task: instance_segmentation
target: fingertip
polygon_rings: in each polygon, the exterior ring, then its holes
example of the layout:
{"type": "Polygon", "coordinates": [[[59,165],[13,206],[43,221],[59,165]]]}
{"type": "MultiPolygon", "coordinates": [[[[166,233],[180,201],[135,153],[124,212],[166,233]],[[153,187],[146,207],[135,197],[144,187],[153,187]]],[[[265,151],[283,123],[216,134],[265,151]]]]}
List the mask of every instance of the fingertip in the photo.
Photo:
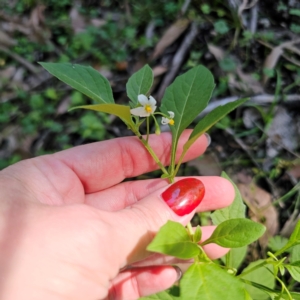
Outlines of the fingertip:
{"type": "Polygon", "coordinates": [[[202,202],[199,207],[198,211],[206,211],[220,209],[229,206],[233,201],[235,197],[235,191],[233,186],[231,182],[223,177],[215,176],[206,176],[200,177],[205,187],[205,194],[202,202]]]}
{"type": "Polygon", "coordinates": [[[222,177],[220,177],[220,187],[221,191],[224,191],[224,198],[223,203],[225,206],[229,206],[234,200],[235,196],[235,191],[234,187],[231,182],[227,179],[222,177]]]}
{"type": "Polygon", "coordinates": [[[110,295],[115,299],[121,300],[132,299],[137,299],[141,297],[147,296],[165,290],[169,288],[177,281],[178,281],[182,273],[179,267],[167,266],[152,266],[148,267],[133,268],[126,270],[121,273],[112,281],[112,285],[110,289],[110,295]]]}

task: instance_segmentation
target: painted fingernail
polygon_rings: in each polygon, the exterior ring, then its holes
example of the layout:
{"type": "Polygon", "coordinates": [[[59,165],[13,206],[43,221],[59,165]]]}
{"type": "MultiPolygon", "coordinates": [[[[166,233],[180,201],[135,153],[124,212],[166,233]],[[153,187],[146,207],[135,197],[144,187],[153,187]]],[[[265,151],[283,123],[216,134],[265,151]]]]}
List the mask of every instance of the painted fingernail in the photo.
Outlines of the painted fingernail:
{"type": "Polygon", "coordinates": [[[176,281],[179,281],[181,278],[183,273],[181,269],[177,266],[176,265],[172,267],[175,269],[175,270],[177,274],[177,278],[176,281]]]}
{"type": "Polygon", "coordinates": [[[199,180],[194,178],[187,178],[180,180],[173,184],[162,193],[161,196],[162,198],[167,204],[177,215],[182,216],[191,213],[201,202],[204,196],[205,190],[203,183],[199,180]]]}
{"type": "Polygon", "coordinates": [[[209,134],[207,133],[205,133],[205,135],[207,139],[207,148],[211,143],[211,138],[209,134]]]}

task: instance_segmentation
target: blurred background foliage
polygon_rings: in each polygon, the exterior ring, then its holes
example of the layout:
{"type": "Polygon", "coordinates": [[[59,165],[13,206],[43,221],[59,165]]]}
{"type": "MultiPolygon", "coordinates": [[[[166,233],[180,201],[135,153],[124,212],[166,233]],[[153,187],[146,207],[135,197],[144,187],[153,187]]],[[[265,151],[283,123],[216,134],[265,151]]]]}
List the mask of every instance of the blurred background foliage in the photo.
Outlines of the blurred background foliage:
{"type": "MultiPolygon", "coordinates": [[[[92,102],[86,97],[55,79],[39,66],[37,62],[66,62],[90,65],[110,80],[117,103],[128,103],[125,86],[130,75],[147,63],[153,68],[155,76],[152,94],[158,101],[162,98],[165,88],[181,73],[196,65],[203,64],[214,74],[216,85],[211,103],[199,118],[219,104],[224,104],[241,97],[251,97],[248,103],[222,120],[211,130],[212,144],[205,155],[185,165],[180,175],[219,175],[224,168],[238,184],[249,208],[249,216],[265,224],[268,229],[267,234],[251,252],[251,257],[260,257],[266,248],[276,246],[277,235],[288,236],[299,218],[300,138],[299,108],[300,104],[300,1],[242,0],[180,0],[176,1],[130,0],[117,1],[25,0],[1,0],[0,8],[0,169],[20,160],[65,149],[82,144],[131,134],[124,125],[112,116],[77,110],[68,113],[69,107],[92,102]]],[[[203,223],[209,222],[206,213],[197,218],[203,223]]],[[[141,177],[146,178],[159,175],[155,172],[141,177]]]]}

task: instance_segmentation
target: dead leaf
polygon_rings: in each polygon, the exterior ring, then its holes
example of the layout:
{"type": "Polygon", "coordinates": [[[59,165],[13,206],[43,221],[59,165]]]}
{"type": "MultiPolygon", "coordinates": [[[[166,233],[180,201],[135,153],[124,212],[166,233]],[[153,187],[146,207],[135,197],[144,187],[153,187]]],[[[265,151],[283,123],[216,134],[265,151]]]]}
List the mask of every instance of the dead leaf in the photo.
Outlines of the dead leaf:
{"type": "Polygon", "coordinates": [[[6,68],[1,70],[0,73],[0,77],[1,79],[5,78],[3,79],[8,79],[13,78],[11,77],[15,74],[16,70],[16,67],[14,66],[9,66],[6,68]]]}
{"type": "Polygon", "coordinates": [[[205,153],[201,158],[197,158],[188,162],[187,165],[195,167],[198,171],[200,175],[205,176],[220,176],[222,169],[220,165],[217,157],[214,153],[210,152],[211,153],[205,153]]]}
{"type": "Polygon", "coordinates": [[[31,12],[31,13],[29,21],[30,25],[37,31],[40,30],[44,23],[45,22],[44,11],[46,8],[46,6],[44,5],[37,5],[31,12]]]}
{"type": "Polygon", "coordinates": [[[66,113],[70,107],[71,99],[71,98],[72,97],[68,96],[64,98],[63,98],[60,102],[56,110],[56,114],[59,115],[66,113]]]}
{"type": "Polygon", "coordinates": [[[84,18],[83,17],[78,11],[76,7],[77,6],[73,6],[71,10],[70,11],[69,16],[71,20],[71,24],[72,28],[75,33],[79,33],[84,31],[86,27],[86,23],[84,18]]]}
{"type": "Polygon", "coordinates": [[[292,167],[288,172],[291,176],[297,179],[300,179],[300,165],[296,165],[292,167]]]}
{"type": "Polygon", "coordinates": [[[208,50],[209,50],[212,55],[213,53],[213,55],[217,61],[222,61],[224,59],[225,55],[225,54],[224,50],[219,47],[216,46],[208,43],[207,46],[208,46],[208,50]]]}
{"type": "Polygon", "coordinates": [[[263,87],[260,82],[253,77],[252,74],[248,74],[243,72],[241,65],[238,65],[236,69],[236,72],[238,76],[241,80],[243,84],[243,91],[247,92],[251,92],[251,94],[262,94],[264,91],[263,87]]]}
{"type": "Polygon", "coordinates": [[[152,56],[152,60],[153,60],[157,58],[163,53],[165,49],[178,39],[178,38],[187,28],[190,23],[191,22],[187,19],[179,19],[168,28],[157,44],[154,50],[154,52],[152,56]]]}
{"type": "Polygon", "coordinates": [[[128,66],[128,62],[126,61],[118,61],[120,62],[116,62],[115,65],[117,70],[122,71],[126,70],[128,66]]]}
{"type": "Polygon", "coordinates": [[[288,112],[284,107],[278,106],[276,110],[274,118],[272,123],[266,133],[268,137],[266,142],[267,152],[267,156],[270,158],[276,157],[281,149],[285,149],[289,151],[293,151],[297,148],[300,138],[297,133],[297,127],[292,116],[288,112]]]}
{"type": "Polygon", "coordinates": [[[4,46],[10,47],[15,45],[18,43],[13,39],[7,34],[3,31],[0,30],[0,44],[4,46]]]}
{"type": "Polygon", "coordinates": [[[98,28],[106,24],[107,23],[106,20],[95,18],[93,19],[91,19],[91,23],[93,26],[98,28]]]}
{"type": "MultiPolygon", "coordinates": [[[[266,69],[272,69],[276,66],[279,59],[283,52],[282,44],[278,46],[273,48],[273,49],[269,55],[267,57],[264,62],[263,68],[266,69]]],[[[268,81],[269,77],[265,74],[263,76],[263,83],[265,86],[268,81]]]]}
{"type": "MultiPolygon", "coordinates": [[[[300,51],[298,48],[294,47],[294,45],[300,42],[300,39],[295,39],[295,40],[282,43],[276,47],[272,48],[272,50],[265,60],[263,67],[268,69],[272,69],[276,66],[278,61],[282,55],[287,59],[286,55],[284,55],[284,49],[287,49],[294,52],[299,55],[300,55],[300,51]]],[[[263,77],[263,83],[265,86],[267,82],[269,78],[269,77],[264,74],[263,77]]],[[[264,44],[269,47],[271,46],[266,44],[264,44]]],[[[290,61],[293,60],[289,58],[290,61]]]]}
{"type": "Polygon", "coordinates": [[[52,34],[51,30],[46,26],[45,21],[44,11],[47,7],[43,5],[39,5],[35,8],[34,8],[31,14],[29,21],[30,35],[27,37],[33,41],[40,43],[47,43],[50,41],[52,34]]]}
{"type": "Polygon", "coordinates": [[[157,77],[164,74],[168,69],[167,67],[162,66],[158,65],[160,66],[155,66],[153,69],[153,73],[154,77],[157,77]]]}
{"type": "Polygon", "coordinates": [[[266,231],[264,235],[258,240],[262,248],[267,248],[269,238],[273,236],[277,233],[279,228],[278,213],[272,204],[272,196],[267,192],[256,185],[256,184],[252,182],[249,184],[243,184],[241,183],[237,185],[239,189],[244,200],[249,208],[249,215],[252,220],[261,223],[266,227],[266,231]]]}

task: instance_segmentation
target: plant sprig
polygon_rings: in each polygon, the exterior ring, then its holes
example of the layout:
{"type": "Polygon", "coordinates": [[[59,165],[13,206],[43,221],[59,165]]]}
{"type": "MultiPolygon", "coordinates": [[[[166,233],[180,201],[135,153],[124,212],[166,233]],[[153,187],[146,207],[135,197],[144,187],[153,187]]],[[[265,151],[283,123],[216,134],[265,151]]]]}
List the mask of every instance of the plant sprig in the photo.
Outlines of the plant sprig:
{"type": "MultiPolygon", "coordinates": [[[[169,221],[163,226],[147,249],[151,251],[173,256],[182,259],[193,259],[194,261],[183,277],[179,286],[153,296],[146,297],[142,299],[221,299],[225,300],[238,299],[254,299],[257,291],[269,296],[273,299],[300,299],[300,293],[290,292],[281,278],[286,270],[290,273],[294,280],[300,282],[300,260],[286,263],[286,257],[280,257],[289,249],[300,244],[300,221],[297,225],[287,244],[274,253],[268,253],[268,257],[260,262],[251,264],[238,275],[237,271],[246,253],[246,246],[256,240],[264,233],[266,227],[245,218],[245,206],[237,188],[234,184],[236,195],[235,200],[229,207],[216,211],[211,215],[213,223],[217,226],[210,238],[205,241],[201,241],[202,233],[199,226],[194,230],[190,223],[186,228],[178,223],[169,221]],[[205,254],[204,247],[211,242],[231,249],[223,260],[224,265],[215,263],[205,254]],[[270,282],[267,286],[256,282],[253,274],[259,274],[272,275],[270,282]],[[275,279],[282,287],[280,291],[274,289],[275,279]]],[[[150,95],[153,79],[152,69],[146,65],[130,77],[126,85],[128,98],[131,102],[127,105],[115,104],[109,81],[93,68],[74,64],[58,63],[41,63],[42,66],[54,76],[95,101],[96,104],[73,107],[72,109],[87,109],[112,114],[120,118],[146,148],[163,173],[161,177],[173,182],[186,153],[198,138],[226,115],[246,101],[248,99],[241,99],[216,108],[197,123],[183,147],[179,160],[175,162],[179,138],[184,131],[206,107],[211,97],[215,84],[211,72],[203,66],[198,66],[177,77],[173,83],[167,88],[161,101],[161,105],[158,112],[156,100],[150,95]],[[160,134],[159,118],[163,125],[169,125],[172,135],[172,140],[170,164],[168,168],[164,166],[149,144],[150,128],[150,121],[154,121],[155,133],[160,134]],[[141,125],[146,121],[146,133],[142,136],[141,125]]],[[[224,172],[222,177],[231,180],[224,172]]]]}

